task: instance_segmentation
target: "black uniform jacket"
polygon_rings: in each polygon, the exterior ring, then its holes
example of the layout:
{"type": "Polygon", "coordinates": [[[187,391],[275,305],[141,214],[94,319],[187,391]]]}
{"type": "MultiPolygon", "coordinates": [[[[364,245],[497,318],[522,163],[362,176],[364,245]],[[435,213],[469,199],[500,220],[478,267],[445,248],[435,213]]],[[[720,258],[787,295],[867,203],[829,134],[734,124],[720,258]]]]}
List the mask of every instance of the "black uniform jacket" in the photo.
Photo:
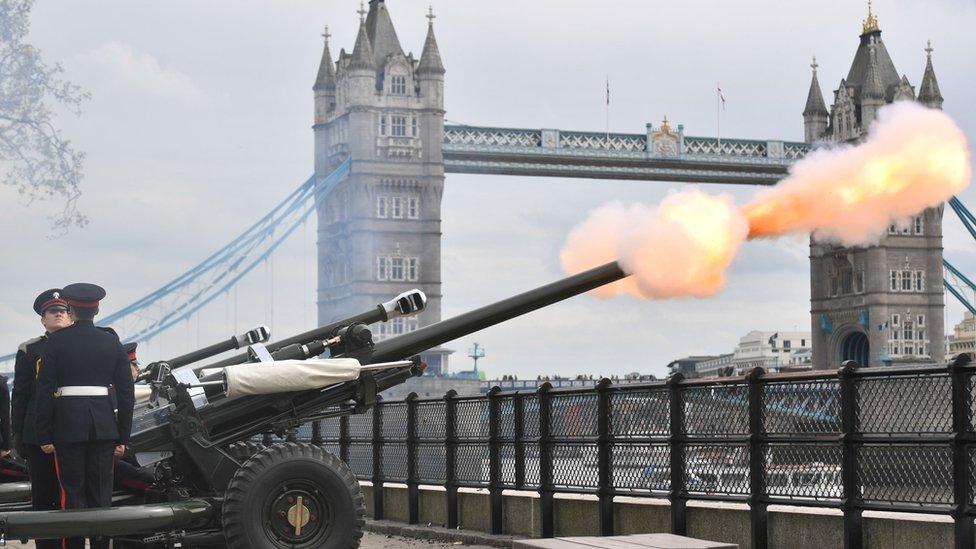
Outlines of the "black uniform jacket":
{"type": "Polygon", "coordinates": [[[8,386],[8,382],[6,377],[0,375],[0,449],[7,450],[11,449],[10,410],[10,392],[8,386]]]}
{"type": "Polygon", "coordinates": [[[24,443],[37,445],[37,440],[35,426],[36,415],[35,382],[41,367],[41,355],[47,341],[47,336],[43,335],[23,343],[18,347],[15,364],[13,389],[11,403],[11,423],[13,435],[17,437],[24,443]]]}
{"type": "Polygon", "coordinates": [[[39,444],[85,442],[92,440],[111,441],[128,444],[131,430],[134,401],[134,392],[128,357],[124,352],[117,336],[95,327],[91,321],[78,320],[72,325],[50,335],[42,357],[42,368],[37,381],[37,435],[39,444]],[[108,387],[114,385],[118,407],[116,414],[110,396],[54,396],[60,387],[79,386],[95,386],[108,387]]]}

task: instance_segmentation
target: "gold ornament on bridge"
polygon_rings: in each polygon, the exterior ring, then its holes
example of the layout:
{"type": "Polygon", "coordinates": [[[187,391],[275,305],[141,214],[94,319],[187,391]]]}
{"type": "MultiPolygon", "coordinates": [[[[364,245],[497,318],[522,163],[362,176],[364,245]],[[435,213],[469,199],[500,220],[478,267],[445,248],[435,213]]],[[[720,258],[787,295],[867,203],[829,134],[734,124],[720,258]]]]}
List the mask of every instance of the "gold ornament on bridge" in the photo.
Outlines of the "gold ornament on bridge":
{"type": "Polygon", "coordinates": [[[866,19],[862,21],[862,34],[866,34],[872,32],[880,31],[877,17],[873,14],[872,9],[872,0],[868,0],[868,15],[866,19]]]}

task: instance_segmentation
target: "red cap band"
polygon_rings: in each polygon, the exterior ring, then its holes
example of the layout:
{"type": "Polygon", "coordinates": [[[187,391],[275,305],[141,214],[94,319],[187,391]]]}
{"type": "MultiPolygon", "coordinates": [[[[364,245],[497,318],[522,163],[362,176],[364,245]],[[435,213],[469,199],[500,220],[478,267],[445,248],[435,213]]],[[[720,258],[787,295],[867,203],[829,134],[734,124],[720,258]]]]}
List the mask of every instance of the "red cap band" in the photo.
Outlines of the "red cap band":
{"type": "Polygon", "coordinates": [[[99,306],[99,301],[80,301],[67,298],[66,300],[67,304],[73,307],[80,308],[95,308],[99,306]]]}
{"type": "Polygon", "coordinates": [[[48,308],[54,306],[67,306],[68,304],[64,299],[54,298],[43,302],[39,309],[43,312],[48,308]]]}

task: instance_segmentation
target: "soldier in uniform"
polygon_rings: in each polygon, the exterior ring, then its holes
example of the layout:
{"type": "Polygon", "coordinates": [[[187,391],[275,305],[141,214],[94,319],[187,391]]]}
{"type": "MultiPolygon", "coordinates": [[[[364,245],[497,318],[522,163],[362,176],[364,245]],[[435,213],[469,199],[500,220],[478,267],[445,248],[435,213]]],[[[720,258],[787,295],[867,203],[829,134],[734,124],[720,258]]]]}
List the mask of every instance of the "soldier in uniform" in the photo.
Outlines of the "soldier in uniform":
{"type": "MultiPolygon", "coordinates": [[[[60,508],[59,497],[59,486],[52,456],[42,452],[38,443],[35,427],[36,410],[35,381],[42,367],[42,357],[49,335],[71,325],[67,310],[67,304],[61,297],[61,288],[54,288],[39,294],[33,304],[34,310],[40,317],[45,333],[20,345],[16,356],[12,400],[11,421],[14,446],[20,456],[27,461],[31,483],[31,505],[34,510],[55,510],[60,508]]],[[[61,546],[57,540],[36,540],[37,549],[54,549],[61,546]]]]}
{"type": "MultiPolygon", "coordinates": [[[[94,326],[93,320],[98,311],[99,302],[105,295],[104,289],[94,284],[79,283],[66,286],[62,292],[74,324],[51,335],[42,356],[42,368],[37,383],[37,436],[43,452],[54,455],[61,488],[62,507],[66,509],[110,507],[112,494],[114,457],[122,455],[129,442],[134,404],[133,385],[128,358],[117,336],[94,326]],[[116,413],[109,395],[109,386],[114,386],[118,408],[116,413]]],[[[66,539],[65,547],[85,547],[83,538],[66,539]]],[[[93,545],[107,544],[107,539],[93,545]]]]}
{"type": "MultiPolygon", "coordinates": [[[[150,491],[155,483],[154,475],[150,472],[140,468],[129,451],[116,461],[114,473],[115,477],[114,484],[116,489],[120,489],[131,493],[143,495],[150,491]]],[[[137,356],[137,342],[132,342],[123,345],[123,350],[127,355],[129,362],[131,375],[134,383],[141,372],[137,356]]],[[[148,389],[148,385],[135,385],[136,388],[148,389]]]]}

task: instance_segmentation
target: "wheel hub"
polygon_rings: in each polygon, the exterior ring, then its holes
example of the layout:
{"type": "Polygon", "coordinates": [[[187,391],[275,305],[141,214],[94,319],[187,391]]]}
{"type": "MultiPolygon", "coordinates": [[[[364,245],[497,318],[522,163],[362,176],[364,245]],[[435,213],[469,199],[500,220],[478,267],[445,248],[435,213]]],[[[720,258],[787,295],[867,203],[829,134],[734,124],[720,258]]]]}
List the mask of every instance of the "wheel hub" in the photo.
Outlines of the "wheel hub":
{"type": "Polygon", "coordinates": [[[285,486],[273,500],[270,507],[270,520],[268,525],[278,539],[289,544],[301,544],[316,538],[328,527],[328,508],[321,493],[312,486],[285,486]]]}

